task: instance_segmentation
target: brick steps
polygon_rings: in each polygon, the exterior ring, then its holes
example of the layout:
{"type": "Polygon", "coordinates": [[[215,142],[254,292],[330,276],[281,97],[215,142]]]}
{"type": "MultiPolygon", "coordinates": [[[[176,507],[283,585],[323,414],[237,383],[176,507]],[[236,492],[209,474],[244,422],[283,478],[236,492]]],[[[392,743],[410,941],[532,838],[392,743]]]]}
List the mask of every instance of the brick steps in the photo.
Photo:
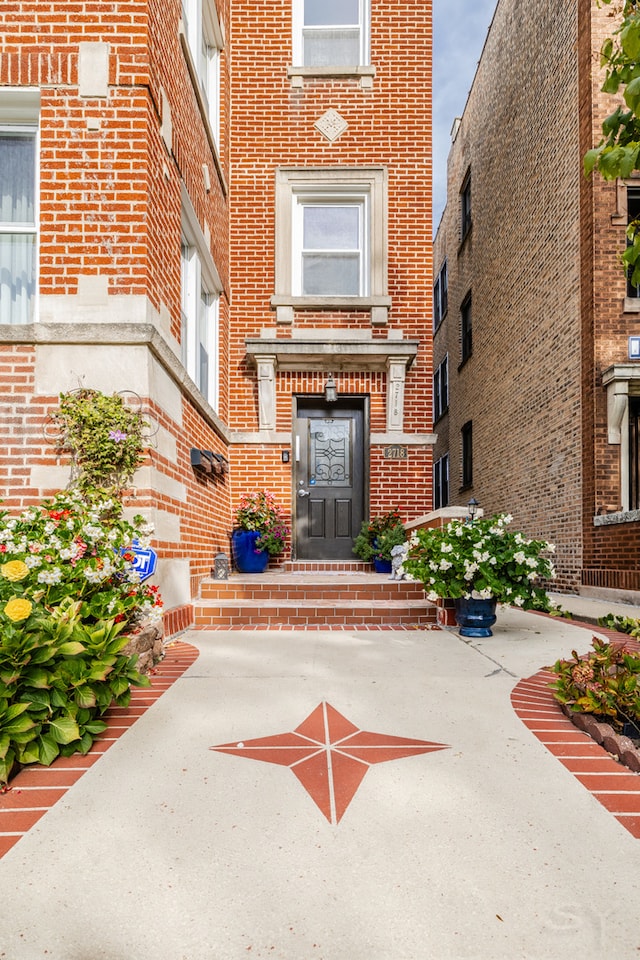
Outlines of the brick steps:
{"type": "Polygon", "coordinates": [[[362,572],[352,564],[325,564],[321,570],[310,569],[307,565],[295,571],[290,563],[285,569],[256,575],[234,575],[227,581],[205,581],[201,587],[201,598],[195,601],[195,628],[204,630],[221,629],[352,629],[395,629],[427,628],[436,623],[436,607],[427,601],[420,585],[404,581],[390,581],[388,576],[362,572]]]}

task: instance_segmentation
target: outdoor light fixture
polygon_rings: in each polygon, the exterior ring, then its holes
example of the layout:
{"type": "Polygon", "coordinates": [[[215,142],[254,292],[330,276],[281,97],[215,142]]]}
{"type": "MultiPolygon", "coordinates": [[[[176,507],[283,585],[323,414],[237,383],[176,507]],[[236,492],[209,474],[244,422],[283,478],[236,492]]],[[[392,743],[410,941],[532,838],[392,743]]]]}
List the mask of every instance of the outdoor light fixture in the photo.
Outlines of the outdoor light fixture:
{"type": "Polygon", "coordinates": [[[326,403],[332,403],[337,401],[337,387],[332,374],[330,371],[324,389],[326,403]]]}
{"type": "Polygon", "coordinates": [[[478,501],[473,497],[468,503],[468,519],[473,522],[477,513],[479,505],[478,501]]]}
{"type": "Polygon", "coordinates": [[[225,553],[219,552],[214,559],[214,566],[212,570],[212,576],[214,580],[227,580],[229,577],[229,560],[225,553]]]}

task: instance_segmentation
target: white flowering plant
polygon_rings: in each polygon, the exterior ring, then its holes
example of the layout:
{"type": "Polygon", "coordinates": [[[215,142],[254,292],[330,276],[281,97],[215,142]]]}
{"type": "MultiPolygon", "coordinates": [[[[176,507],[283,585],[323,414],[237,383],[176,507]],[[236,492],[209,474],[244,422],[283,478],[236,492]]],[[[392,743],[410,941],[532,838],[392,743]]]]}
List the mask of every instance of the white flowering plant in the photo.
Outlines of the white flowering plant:
{"type": "Polygon", "coordinates": [[[157,587],[143,584],[134,566],[135,557],[131,549],[134,542],[147,546],[152,529],[142,516],[136,516],[130,521],[124,519],[122,505],[118,499],[84,500],[78,492],[65,491],[39,505],[30,507],[17,516],[0,513],[0,637],[3,623],[14,619],[15,601],[23,601],[17,608],[23,614],[30,603],[29,614],[50,613],[67,597],[80,602],[79,615],[82,621],[93,623],[100,620],[113,620],[129,632],[142,622],[160,619],[162,604],[157,587]]]}
{"type": "Polygon", "coordinates": [[[453,520],[441,528],[428,528],[415,531],[411,535],[408,554],[402,569],[407,578],[421,582],[429,599],[454,598],[494,599],[498,602],[530,609],[550,609],[550,604],[543,583],[556,576],[551,557],[555,547],[544,540],[526,538],[522,533],[509,531],[508,526],[513,520],[507,513],[474,520],[453,520]]]}

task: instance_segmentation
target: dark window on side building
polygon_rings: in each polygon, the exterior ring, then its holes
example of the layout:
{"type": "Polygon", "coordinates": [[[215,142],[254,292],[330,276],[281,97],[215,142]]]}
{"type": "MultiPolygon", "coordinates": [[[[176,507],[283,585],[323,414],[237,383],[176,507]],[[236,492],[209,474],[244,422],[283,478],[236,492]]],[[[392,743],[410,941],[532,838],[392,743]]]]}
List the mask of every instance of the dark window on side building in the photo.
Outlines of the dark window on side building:
{"type": "Polygon", "coordinates": [[[473,452],[472,429],[472,421],[467,421],[463,426],[461,431],[462,443],[462,487],[463,489],[471,486],[473,481],[473,452]]]}

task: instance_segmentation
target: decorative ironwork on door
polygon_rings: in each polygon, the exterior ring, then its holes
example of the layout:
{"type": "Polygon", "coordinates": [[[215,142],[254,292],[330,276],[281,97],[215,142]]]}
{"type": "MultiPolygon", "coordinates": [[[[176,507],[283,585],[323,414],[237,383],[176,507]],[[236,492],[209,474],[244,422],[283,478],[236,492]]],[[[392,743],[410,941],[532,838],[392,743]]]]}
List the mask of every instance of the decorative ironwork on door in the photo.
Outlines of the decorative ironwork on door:
{"type": "Polygon", "coordinates": [[[334,486],[350,486],[352,482],[352,419],[334,419],[332,420],[311,420],[309,424],[310,436],[310,482],[334,486]]]}

